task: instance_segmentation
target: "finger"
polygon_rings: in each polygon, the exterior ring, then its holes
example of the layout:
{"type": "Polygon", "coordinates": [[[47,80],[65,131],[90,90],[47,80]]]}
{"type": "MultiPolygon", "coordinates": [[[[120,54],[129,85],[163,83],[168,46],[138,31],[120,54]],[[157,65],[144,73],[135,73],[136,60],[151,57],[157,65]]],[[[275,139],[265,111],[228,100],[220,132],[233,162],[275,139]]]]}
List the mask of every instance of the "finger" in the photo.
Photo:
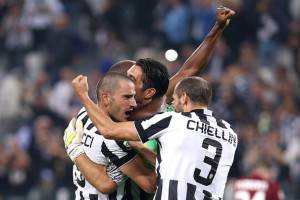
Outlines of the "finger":
{"type": "Polygon", "coordinates": [[[76,125],[76,132],[81,135],[83,134],[83,124],[81,120],[77,119],[76,122],[75,127],[76,125]]]}
{"type": "Polygon", "coordinates": [[[226,14],[225,15],[224,17],[228,19],[232,17],[235,13],[230,12],[226,14]]]}

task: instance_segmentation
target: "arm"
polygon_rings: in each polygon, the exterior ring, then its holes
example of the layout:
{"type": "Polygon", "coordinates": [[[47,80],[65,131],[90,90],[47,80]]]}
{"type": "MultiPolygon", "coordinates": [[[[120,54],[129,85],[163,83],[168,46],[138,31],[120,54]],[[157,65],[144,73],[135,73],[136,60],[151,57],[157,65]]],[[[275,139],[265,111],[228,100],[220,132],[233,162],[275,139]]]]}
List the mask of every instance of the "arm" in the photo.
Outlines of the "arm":
{"type": "Polygon", "coordinates": [[[144,158],[149,161],[152,166],[155,166],[156,162],[156,156],[157,154],[153,151],[151,150],[142,143],[140,142],[128,141],[128,144],[136,150],[137,150],[140,155],[144,158]]]}
{"type": "Polygon", "coordinates": [[[214,49],[215,46],[218,40],[221,36],[224,29],[229,22],[228,20],[236,13],[230,9],[223,7],[225,8],[218,8],[216,13],[217,17],[217,21],[202,43],[198,47],[192,54],[185,62],[178,72],[170,79],[169,86],[166,94],[167,98],[166,102],[169,103],[171,102],[173,91],[176,84],[182,79],[186,77],[195,75],[199,73],[207,62],[214,49]]]}
{"type": "Polygon", "coordinates": [[[143,161],[140,156],[135,156],[135,158],[134,158],[127,163],[121,166],[120,170],[125,174],[143,189],[145,192],[150,193],[154,193],[156,190],[156,175],[154,170],[147,169],[143,161]]]}
{"type": "Polygon", "coordinates": [[[107,194],[112,193],[117,188],[117,184],[109,177],[108,176],[106,172],[106,166],[94,163],[83,153],[84,154],[79,155],[75,160],[75,164],[87,181],[93,185],[96,189],[102,193],[107,194]]]}
{"type": "Polygon", "coordinates": [[[81,120],[73,118],[70,122],[67,128],[65,129],[63,138],[66,150],[68,155],[88,182],[89,182],[98,190],[103,193],[110,193],[115,190],[117,186],[115,182],[107,175],[105,166],[100,164],[95,163],[88,158],[85,153],[83,147],[82,143],[83,129],[83,124],[81,120]]]}

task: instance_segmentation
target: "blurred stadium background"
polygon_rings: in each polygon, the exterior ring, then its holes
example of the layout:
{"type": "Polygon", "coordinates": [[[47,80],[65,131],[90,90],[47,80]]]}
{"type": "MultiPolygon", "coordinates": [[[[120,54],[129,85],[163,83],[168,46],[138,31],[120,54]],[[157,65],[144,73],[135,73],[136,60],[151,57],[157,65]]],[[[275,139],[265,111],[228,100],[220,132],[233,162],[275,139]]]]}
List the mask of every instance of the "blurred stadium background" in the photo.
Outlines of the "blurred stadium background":
{"type": "MultiPolygon", "coordinates": [[[[72,166],[65,154],[62,138],[64,127],[81,105],[74,95],[69,81],[80,72],[89,76],[90,86],[95,86],[97,81],[114,62],[124,59],[134,59],[144,57],[152,57],[167,64],[170,74],[175,73],[208,32],[214,23],[216,3],[214,0],[75,0],[0,0],[0,173],[0,200],[19,200],[58,200],[73,199],[72,166]],[[169,48],[178,51],[178,59],[171,61],[166,60],[165,53],[169,48]]],[[[300,66],[300,0],[231,0],[224,3],[229,7],[234,9],[237,13],[218,44],[207,66],[201,75],[213,84],[214,95],[212,109],[232,124],[239,135],[240,141],[229,179],[245,175],[258,162],[262,159],[271,163],[275,179],[279,181],[289,199],[300,200],[300,100],[299,96],[300,66]]]]}

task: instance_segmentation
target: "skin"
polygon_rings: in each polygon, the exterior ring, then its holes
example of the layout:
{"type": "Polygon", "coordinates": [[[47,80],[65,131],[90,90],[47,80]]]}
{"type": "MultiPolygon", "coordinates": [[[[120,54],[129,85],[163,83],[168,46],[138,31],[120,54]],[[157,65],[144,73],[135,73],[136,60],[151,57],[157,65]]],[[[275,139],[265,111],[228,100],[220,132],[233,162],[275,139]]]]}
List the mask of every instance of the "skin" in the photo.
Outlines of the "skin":
{"type": "Polygon", "coordinates": [[[129,112],[133,110],[136,106],[137,105],[134,97],[136,93],[135,92],[134,83],[130,82],[124,80],[119,82],[117,90],[113,91],[114,92],[103,91],[100,96],[101,96],[101,100],[99,104],[99,107],[106,111],[110,117],[116,121],[127,121],[129,116],[129,112]]]}
{"type": "MultiPolygon", "coordinates": [[[[186,77],[198,74],[203,68],[207,62],[218,40],[221,36],[224,29],[228,24],[230,19],[236,12],[224,7],[217,10],[216,16],[217,20],[215,24],[204,40],[193,53],[185,62],[181,68],[170,80],[168,89],[165,97],[153,99],[152,97],[155,93],[155,88],[154,90],[150,88],[144,91],[143,89],[142,76],[142,71],[139,65],[133,65],[127,72],[128,76],[134,81],[135,85],[137,107],[132,113],[130,119],[142,119],[161,111],[161,108],[165,101],[169,104],[172,100],[172,95],[175,85],[181,80],[186,77]]],[[[101,125],[101,120],[97,119],[97,115],[103,112],[90,101],[89,97],[81,93],[80,94],[81,101],[86,103],[89,116],[92,118],[94,123],[101,132],[110,132],[109,128],[100,127],[99,122],[101,125]]],[[[139,140],[135,131],[132,126],[132,122],[122,122],[122,129],[116,127],[114,121],[113,123],[108,116],[106,120],[108,127],[111,126],[123,133],[122,137],[120,136],[123,140],[139,140]]],[[[76,165],[80,163],[90,169],[93,165],[93,162],[88,159],[80,159],[76,159],[76,165]]],[[[73,86],[80,86],[76,84],[87,77],[78,77],[73,80],[73,86]]],[[[155,153],[151,154],[152,160],[155,158],[155,153]]],[[[115,136],[107,134],[107,137],[113,138],[115,136]]],[[[92,170],[88,170],[89,173],[93,176],[92,170]]],[[[174,98],[173,105],[178,102],[174,98]]],[[[184,108],[178,107],[177,110],[180,110],[184,108]]],[[[88,88],[88,84],[84,86],[88,88]]],[[[139,147],[144,148],[140,144],[139,147]]]]}

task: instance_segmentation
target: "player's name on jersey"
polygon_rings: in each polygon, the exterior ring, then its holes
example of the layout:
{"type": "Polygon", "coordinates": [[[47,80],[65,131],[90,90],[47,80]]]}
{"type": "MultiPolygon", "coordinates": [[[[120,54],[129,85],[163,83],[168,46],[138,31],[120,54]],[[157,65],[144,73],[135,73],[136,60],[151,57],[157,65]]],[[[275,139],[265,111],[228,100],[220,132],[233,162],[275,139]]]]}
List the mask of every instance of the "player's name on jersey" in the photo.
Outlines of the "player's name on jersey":
{"type": "Polygon", "coordinates": [[[223,140],[231,144],[235,147],[237,144],[237,140],[236,135],[232,134],[229,130],[221,128],[218,128],[202,122],[201,121],[189,120],[187,122],[187,129],[196,131],[210,136],[214,136],[215,138],[223,140]]]}

